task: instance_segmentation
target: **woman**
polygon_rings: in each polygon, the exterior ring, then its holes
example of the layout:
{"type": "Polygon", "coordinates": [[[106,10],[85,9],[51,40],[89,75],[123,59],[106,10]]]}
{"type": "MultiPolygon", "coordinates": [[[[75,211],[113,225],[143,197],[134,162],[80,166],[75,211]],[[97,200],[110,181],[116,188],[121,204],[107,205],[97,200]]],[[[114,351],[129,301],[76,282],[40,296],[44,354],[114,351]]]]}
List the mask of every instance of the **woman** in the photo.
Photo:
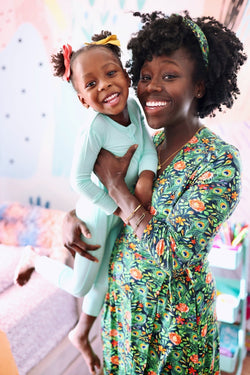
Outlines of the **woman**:
{"type": "MultiPolygon", "coordinates": [[[[237,72],[246,59],[241,43],[234,34],[212,18],[206,17],[193,21],[186,12],[184,17],[174,14],[167,18],[161,13],[141,15],[144,26],[129,42],[128,47],[132,52],[132,58],[128,65],[130,75],[150,127],[156,130],[162,129],[154,137],[159,159],[158,176],[155,180],[150,213],[145,209],[137,198],[130,193],[124,181],[128,165],[135,148],[130,148],[124,158],[116,158],[104,149],[97,160],[95,171],[120,209],[120,216],[126,225],[116,241],[110,263],[109,289],[106,298],[103,318],[104,374],[146,374],[150,375],[177,374],[219,374],[219,336],[215,312],[215,287],[207,259],[214,237],[221,225],[231,214],[239,201],[240,183],[240,165],[238,151],[213,133],[203,125],[200,119],[212,114],[223,105],[230,108],[239,91],[237,84],[237,72]]],[[[87,229],[71,213],[65,219],[65,245],[72,252],[77,251],[83,255],[88,249],[87,245],[80,242],[78,234],[88,235],[87,229]]]]}

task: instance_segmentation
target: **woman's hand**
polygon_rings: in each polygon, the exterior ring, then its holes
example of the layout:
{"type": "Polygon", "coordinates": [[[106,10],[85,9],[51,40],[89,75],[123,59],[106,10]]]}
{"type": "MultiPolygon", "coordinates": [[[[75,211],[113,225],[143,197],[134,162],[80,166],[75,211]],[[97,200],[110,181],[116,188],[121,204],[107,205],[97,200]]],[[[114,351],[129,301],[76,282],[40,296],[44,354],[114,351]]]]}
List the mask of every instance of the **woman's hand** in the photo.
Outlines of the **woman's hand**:
{"type": "Polygon", "coordinates": [[[124,183],[124,179],[126,175],[129,165],[131,159],[138,146],[135,144],[130,147],[124,156],[120,157],[116,156],[110,152],[102,148],[97,159],[94,167],[94,171],[102,183],[105,185],[109,192],[112,190],[112,187],[124,183]]]}
{"type": "Polygon", "coordinates": [[[75,253],[79,253],[80,255],[85,257],[90,260],[98,262],[98,259],[90,254],[89,251],[97,250],[101,246],[97,245],[93,245],[87,244],[81,240],[81,234],[87,238],[91,238],[91,234],[86,226],[84,222],[77,218],[75,211],[74,210],[67,213],[64,218],[63,222],[62,233],[64,246],[68,249],[73,257],[75,257],[75,253]]]}

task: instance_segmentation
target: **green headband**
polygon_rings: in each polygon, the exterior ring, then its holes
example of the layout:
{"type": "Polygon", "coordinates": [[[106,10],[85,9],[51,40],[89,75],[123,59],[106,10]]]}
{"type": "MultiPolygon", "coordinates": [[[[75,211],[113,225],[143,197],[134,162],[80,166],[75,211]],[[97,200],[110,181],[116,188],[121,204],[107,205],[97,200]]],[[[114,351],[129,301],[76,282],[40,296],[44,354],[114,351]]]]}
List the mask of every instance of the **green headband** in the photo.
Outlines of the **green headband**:
{"type": "Polygon", "coordinates": [[[205,35],[199,26],[194,22],[190,19],[186,18],[183,17],[183,21],[192,31],[198,40],[201,50],[204,62],[205,62],[205,66],[208,67],[209,51],[209,47],[207,39],[205,35]]]}

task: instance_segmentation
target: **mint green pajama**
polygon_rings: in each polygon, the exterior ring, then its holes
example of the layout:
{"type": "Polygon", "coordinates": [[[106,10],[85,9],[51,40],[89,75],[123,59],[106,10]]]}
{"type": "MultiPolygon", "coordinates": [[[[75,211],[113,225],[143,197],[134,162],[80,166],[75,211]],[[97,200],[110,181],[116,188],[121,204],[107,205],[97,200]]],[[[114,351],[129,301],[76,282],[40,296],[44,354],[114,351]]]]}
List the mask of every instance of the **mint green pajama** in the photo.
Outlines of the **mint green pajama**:
{"type": "Polygon", "coordinates": [[[94,164],[102,147],[119,156],[123,156],[131,145],[138,143],[138,147],[130,163],[125,180],[129,188],[133,190],[139,175],[144,170],[150,170],[156,173],[158,160],[156,151],[150,136],[146,130],[139,106],[134,99],[128,99],[128,108],[131,124],[126,127],[115,122],[109,117],[99,113],[94,119],[88,130],[83,132],[80,136],[76,147],[71,175],[71,183],[75,191],[81,194],[76,206],[76,215],[85,222],[92,235],[91,239],[83,238],[86,243],[102,245],[99,249],[92,254],[99,259],[98,263],[89,260],[76,253],[73,269],[52,259],[42,256],[36,264],[36,270],[57,286],[78,297],[84,296],[82,310],[89,315],[97,316],[101,310],[108,285],[108,271],[110,255],[115,241],[122,227],[122,221],[112,213],[116,210],[117,205],[108,194],[106,189],[93,173],[94,164]]]}

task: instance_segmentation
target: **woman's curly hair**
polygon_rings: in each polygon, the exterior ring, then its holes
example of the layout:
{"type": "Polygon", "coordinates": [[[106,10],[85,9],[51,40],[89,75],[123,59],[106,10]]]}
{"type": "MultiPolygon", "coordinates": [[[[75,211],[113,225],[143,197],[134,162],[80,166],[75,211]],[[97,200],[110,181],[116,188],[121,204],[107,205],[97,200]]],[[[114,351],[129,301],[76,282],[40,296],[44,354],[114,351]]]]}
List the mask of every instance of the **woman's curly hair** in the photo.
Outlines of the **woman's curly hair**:
{"type": "MultiPolygon", "coordinates": [[[[120,63],[121,53],[120,47],[112,44],[99,45],[91,44],[82,47],[76,51],[72,51],[70,58],[70,65],[71,67],[74,60],[75,60],[78,55],[92,48],[96,48],[103,47],[109,49],[116,56],[120,63]]],[[[65,70],[63,51],[62,49],[57,53],[52,55],[51,57],[51,61],[54,68],[54,76],[63,77],[65,70]]],[[[100,34],[94,34],[92,37],[92,41],[95,42],[103,39],[113,34],[109,31],[105,31],[101,30],[100,34]]],[[[73,79],[73,72],[71,68],[70,70],[71,74],[70,75],[70,79],[73,85],[72,77],[73,79]]]]}
{"type": "Polygon", "coordinates": [[[191,19],[187,11],[184,12],[184,16],[176,14],[170,16],[166,16],[161,12],[157,12],[142,14],[136,11],[133,16],[140,16],[143,24],[142,29],[132,36],[128,44],[128,49],[132,51],[132,58],[125,64],[132,79],[133,86],[136,90],[140,75],[140,71],[143,65],[146,60],[152,60],[153,56],[169,55],[173,52],[180,48],[185,48],[194,62],[195,66],[194,68],[193,81],[204,80],[206,91],[204,96],[198,100],[197,109],[197,115],[202,118],[209,115],[214,116],[214,110],[222,111],[222,105],[231,108],[235,99],[240,92],[237,83],[237,74],[240,67],[246,60],[246,56],[243,50],[243,45],[234,33],[212,17],[202,17],[194,20],[204,33],[207,39],[209,47],[208,67],[207,68],[203,59],[199,42],[189,26],[183,22],[183,17],[191,19]]]}

